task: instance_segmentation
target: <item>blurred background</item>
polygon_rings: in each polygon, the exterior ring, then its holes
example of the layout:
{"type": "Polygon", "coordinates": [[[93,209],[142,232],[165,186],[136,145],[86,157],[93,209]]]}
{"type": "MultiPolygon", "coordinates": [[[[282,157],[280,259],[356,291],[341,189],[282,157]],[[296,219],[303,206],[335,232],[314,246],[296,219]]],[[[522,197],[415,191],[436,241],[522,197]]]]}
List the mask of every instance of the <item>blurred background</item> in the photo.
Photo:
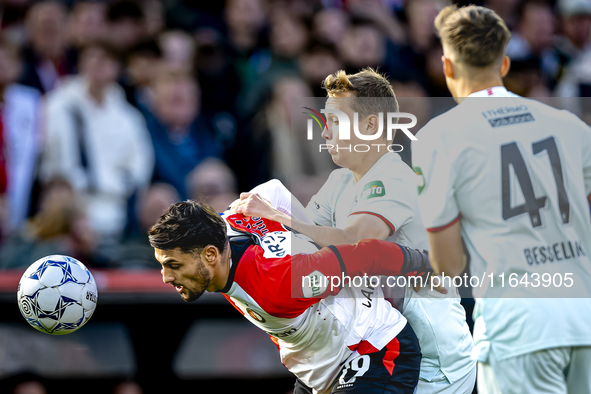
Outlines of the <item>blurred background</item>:
{"type": "MultiPolygon", "coordinates": [[[[397,95],[401,98],[449,97],[441,67],[442,50],[433,28],[434,17],[450,0],[238,0],[214,1],[178,0],[109,1],[73,0],[0,0],[0,393],[34,394],[87,392],[127,394],[160,393],[183,389],[193,392],[231,392],[251,389],[259,393],[290,393],[294,379],[283,369],[273,343],[216,295],[206,295],[198,303],[185,305],[171,287],[163,284],[145,232],[171,203],[189,198],[207,202],[220,212],[242,192],[272,178],[280,178],[305,205],[334,167],[326,154],[326,160],[302,160],[296,171],[284,164],[284,148],[290,139],[290,103],[292,97],[323,97],[322,79],[341,68],[352,74],[369,65],[388,75],[397,95]],[[28,327],[16,306],[16,286],[27,265],[47,254],[67,254],[80,260],[92,270],[99,285],[99,305],[91,321],[80,331],[64,337],[49,337],[28,327]]],[[[509,90],[526,97],[587,97],[591,95],[591,0],[490,0],[465,2],[491,7],[506,21],[513,34],[507,50],[513,64],[505,82],[509,90]]],[[[418,100],[409,112],[425,109],[418,100]]]]}

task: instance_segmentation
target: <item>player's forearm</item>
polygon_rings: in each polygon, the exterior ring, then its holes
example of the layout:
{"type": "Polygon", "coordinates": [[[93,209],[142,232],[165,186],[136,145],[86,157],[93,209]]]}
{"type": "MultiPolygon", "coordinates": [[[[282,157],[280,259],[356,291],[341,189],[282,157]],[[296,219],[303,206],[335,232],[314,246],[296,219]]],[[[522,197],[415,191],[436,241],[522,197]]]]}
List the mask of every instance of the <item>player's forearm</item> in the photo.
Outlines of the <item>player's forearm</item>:
{"type": "Polygon", "coordinates": [[[430,254],[431,264],[435,273],[439,275],[443,273],[447,276],[459,276],[463,271],[466,264],[466,259],[462,245],[460,226],[459,222],[446,229],[436,232],[429,232],[430,250],[430,254]]]}
{"type": "Polygon", "coordinates": [[[341,229],[304,223],[293,218],[290,218],[291,224],[281,223],[288,226],[292,229],[309,237],[320,246],[323,247],[331,245],[350,244],[357,242],[359,239],[353,236],[351,236],[345,231],[341,229]]]}
{"type": "Polygon", "coordinates": [[[372,239],[366,239],[352,245],[340,245],[330,248],[339,253],[349,275],[353,276],[357,276],[366,274],[371,275],[383,275],[390,276],[403,275],[416,272],[423,273],[431,271],[428,255],[426,251],[421,251],[402,246],[392,242],[372,239]]]}
{"type": "MultiPolygon", "coordinates": [[[[341,245],[325,247],[313,254],[305,254],[292,256],[292,285],[296,291],[300,291],[304,285],[306,277],[319,276],[327,277],[331,284],[333,278],[375,276],[394,276],[410,274],[416,275],[431,271],[427,254],[426,252],[408,248],[395,243],[372,239],[366,239],[352,245],[341,245]]],[[[338,285],[335,287],[327,287],[325,292],[318,294],[318,298],[337,294],[339,290],[338,285]]]]}

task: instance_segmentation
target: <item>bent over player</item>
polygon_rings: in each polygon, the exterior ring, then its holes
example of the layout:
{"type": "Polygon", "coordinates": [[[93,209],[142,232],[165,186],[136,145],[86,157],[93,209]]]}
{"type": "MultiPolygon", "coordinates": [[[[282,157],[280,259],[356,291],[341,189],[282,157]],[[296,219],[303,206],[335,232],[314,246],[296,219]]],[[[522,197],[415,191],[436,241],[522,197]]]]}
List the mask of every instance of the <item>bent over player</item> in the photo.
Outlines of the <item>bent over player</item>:
{"type": "MultiPolygon", "coordinates": [[[[267,205],[260,197],[273,202],[256,188],[249,193],[243,193],[236,211],[248,215],[264,217],[281,223],[311,238],[320,245],[352,243],[369,238],[380,239],[418,249],[428,249],[428,238],[419,210],[417,180],[416,175],[397,153],[375,145],[367,152],[347,149],[348,145],[365,142],[354,130],[351,121],[348,127],[340,123],[337,117],[329,115],[322,135],[331,147],[328,151],[335,163],[343,168],[333,171],[326,182],[307,205],[304,215],[297,211],[279,210],[276,204],[267,205]],[[341,139],[343,133],[349,134],[350,140],[341,139]]],[[[472,394],[476,376],[476,363],[470,359],[472,340],[457,290],[453,287],[445,297],[434,289],[423,288],[417,292],[410,286],[402,287],[385,285],[384,290],[385,295],[401,311],[415,331],[421,347],[422,358],[417,394],[472,394]]],[[[327,77],[324,84],[328,96],[325,109],[342,111],[352,120],[357,112],[359,119],[358,132],[362,137],[378,133],[380,117],[387,113],[398,113],[399,105],[389,81],[385,77],[370,68],[354,74],[346,74],[343,70],[327,77]]],[[[278,181],[268,183],[277,193],[291,195],[278,181]]],[[[391,146],[392,141],[386,132],[377,141],[391,146]]],[[[295,202],[295,197],[283,198],[295,202]]]]}
{"type": "Polygon", "coordinates": [[[393,243],[375,240],[364,240],[352,245],[329,246],[318,250],[314,243],[290,232],[279,223],[235,214],[224,219],[210,207],[201,203],[188,201],[173,204],[149,231],[150,244],[155,248],[155,256],[162,266],[163,281],[174,286],[186,302],[196,300],[206,291],[222,292],[229,302],[251,322],[269,334],[279,350],[283,365],[315,393],[413,393],[418,381],[421,355],[416,335],[404,317],[384,299],[380,288],[371,285],[334,287],[323,278],[369,275],[398,275],[410,272],[427,272],[429,265],[426,253],[406,248],[393,243]],[[247,235],[228,238],[226,225],[247,235]],[[301,253],[291,253],[292,247],[301,253]]]}

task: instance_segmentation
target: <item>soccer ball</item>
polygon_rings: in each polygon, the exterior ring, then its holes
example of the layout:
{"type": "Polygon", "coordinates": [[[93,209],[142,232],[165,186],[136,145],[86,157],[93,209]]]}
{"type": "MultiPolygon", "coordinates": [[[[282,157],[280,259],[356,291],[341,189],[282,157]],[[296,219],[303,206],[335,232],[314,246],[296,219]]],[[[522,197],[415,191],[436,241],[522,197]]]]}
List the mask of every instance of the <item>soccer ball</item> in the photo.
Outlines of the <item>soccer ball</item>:
{"type": "Polygon", "coordinates": [[[95,280],[89,270],[79,261],[71,257],[60,255],[52,255],[40,259],[33,263],[25,272],[21,278],[17,292],[17,298],[20,311],[29,324],[39,331],[54,335],[61,335],[71,333],[85,324],[92,315],[96,307],[98,294],[95,280]]]}

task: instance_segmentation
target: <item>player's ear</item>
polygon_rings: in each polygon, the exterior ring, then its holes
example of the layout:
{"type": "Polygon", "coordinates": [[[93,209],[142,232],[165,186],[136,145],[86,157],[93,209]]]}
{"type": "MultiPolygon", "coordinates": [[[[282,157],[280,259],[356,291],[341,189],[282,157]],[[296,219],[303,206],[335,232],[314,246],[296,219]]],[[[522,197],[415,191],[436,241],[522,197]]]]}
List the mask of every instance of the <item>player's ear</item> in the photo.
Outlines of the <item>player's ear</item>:
{"type": "Polygon", "coordinates": [[[453,79],[454,75],[453,63],[451,61],[448,57],[444,56],[442,56],[443,69],[445,77],[451,79],[453,79]]]}
{"type": "Polygon", "coordinates": [[[372,115],[369,115],[367,124],[366,133],[368,135],[372,135],[376,133],[378,129],[379,125],[379,121],[378,117],[374,114],[370,114],[372,115]]]}
{"type": "Polygon", "coordinates": [[[511,65],[510,58],[506,55],[505,55],[502,63],[500,72],[501,76],[501,77],[505,77],[507,74],[510,68],[510,63],[511,65]]]}
{"type": "Polygon", "coordinates": [[[203,248],[203,249],[201,253],[201,257],[202,261],[206,264],[213,265],[215,262],[219,254],[219,250],[214,246],[212,245],[208,245],[203,248]]]}

